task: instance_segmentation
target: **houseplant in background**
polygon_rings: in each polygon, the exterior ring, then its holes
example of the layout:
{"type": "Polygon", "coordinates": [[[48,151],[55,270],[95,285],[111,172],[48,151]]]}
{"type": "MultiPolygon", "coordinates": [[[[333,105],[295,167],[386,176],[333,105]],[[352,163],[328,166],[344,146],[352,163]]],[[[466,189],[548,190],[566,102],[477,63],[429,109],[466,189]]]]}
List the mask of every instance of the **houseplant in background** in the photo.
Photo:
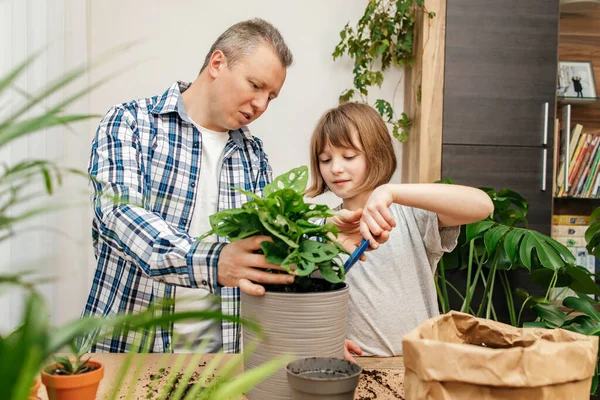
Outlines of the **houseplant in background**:
{"type": "MultiPolygon", "coordinates": [[[[245,368],[253,368],[277,355],[288,351],[298,358],[314,356],[343,358],[348,300],[348,286],[343,282],[345,275],[339,255],[347,252],[331,237],[339,231],[333,223],[318,224],[310,221],[330,217],[335,214],[326,205],[306,204],[303,199],[308,179],[308,168],[303,166],[291,170],[277,178],[264,188],[264,199],[236,188],[251,199],[240,208],[218,212],[210,217],[212,230],[205,235],[215,234],[233,241],[256,235],[270,236],[273,241],[260,243],[268,263],[282,266],[287,272],[295,275],[295,282],[288,286],[267,286],[265,296],[241,295],[241,313],[243,317],[257,322],[263,328],[266,339],[257,346],[257,351],[245,360],[245,368]],[[310,276],[317,271],[320,278],[310,276]]],[[[291,399],[291,393],[287,383],[286,373],[282,370],[266,380],[247,395],[251,399],[269,400],[274,399],[291,399]]],[[[243,329],[243,345],[251,344],[258,339],[252,331],[243,329]]]]}
{"type": "MultiPolygon", "coordinates": [[[[353,78],[353,88],[345,90],[339,97],[340,103],[348,101],[356,97],[360,98],[363,102],[368,103],[369,89],[375,86],[381,87],[384,80],[383,72],[390,67],[412,67],[414,62],[413,49],[415,30],[415,21],[420,10],[433,19],[435,13],[426,11],[423,0],[369,0],[364,13],[354,29],[348,22],[340,33],[341,40],[337,45],[332,55],[334,60],[347,54],[354,60],[353,78]]],[[[374,103],[375,107],[387,123],[391,125],[393,136],[401,142],[407,141],[412,121],[404,111],[399,118],[395,112],[390,101],[383,99],[377,99],[374,103]]]]}
{"type": "MultiPolygon", "coordinates": [[[[453,252],[443,256],[437,269],[436,280],[441,311],[445,313],[450,310],[450,292],[461,300],[460,306],[455,308],[463,312],[490,319],[499,320],[494,310],[498,306],[505,306],[508,312],[507,322],[514,326],[562,328],[589,335],[599,335],[597,313],[588,294],[600,295],[600,291],[593,278],[586,268],[575,265],[575,258],[568,249],[548,236],[526,228],[528,204],[520,195],[505,188],[497,192],[489,188],[480,188],[488,193],[494,203],[495,211],[488,219],[462,227],[458,246],[453,252]],[[543,295],[535,296],[520,288],[511,287],[508,273],[523,268],[532,280],[543,288],[543,295]],[[578,295],[564,300],[564,306],[584,314],[571,317],[555,305],[551,295],[556,287],[568,287],[578,295]],[[466,275],[465,289],[461,291],[447,279],[448,272],[462,270],[466,275]],[[537,321],[523,321],[522,314],[526,308],[531,308],[537,317],[537,321]],[[493,295],[499,279],[505,297],[493,295]],[[515,294],[520,296],[522,303],[517,307],[515,294]]],[[[586,234],[589,252],[598,255],[600,240],[600,208],[591,215],[592,223],[586,234]]],[[[592,382],[592,394],[596,391],[598,383],[598,368],[592,382]]]]}
{"type": "MultiPolygon", "coordinates": [[[[37,290],[37,285],[48,282],[48,278],[39,276],[32,270],[0,274],[0,294],[4,294],[6,288],[16,288],[23,294],[24,308],[19,325],[9,333],[0,333],[0,386],[3,398],[14,400],[27,400],[39,383],[35,378],[46,366],[52,355],[64,351],[64,347],[86,338],[101,338],[97,334],[101,328],[111,328],[135,330],[147,330],[185,319],[224,319],[241,323],[251,329],[260,329],[256,325],[219,313],[201,310],[156,317],[154,307],[172,307],[172,304],[157,304],[140,314],[124,314],[105,319],[93,317],[75,320],[59,327],[51,326],[51,318],[45,299],[37,290]]],[[[46,195],[51,195],[61,183],[63,174],[68,173],[84,174],[78,171],[62,168],[53,162],[45,160],[26,160],[13,165],[2,165],[0,172],[0,241],[7,241],[15,235],[15,228],[22,222],[55,209],[59,209],[62,205],[48,206],[46,195]],[[41,205],[39,199],[45,200],[41,205]]],[[[35,106],[40,104],[54,94],[70,85],[87,71],[87,67],[81,67],[52,82],[35,95],[24,94],[25,104],[15,104],[16,111],[0,118],[0,149],[25,136],[47,128],[87,119],[92,115],[70,115],[63,113],[66,108],[98,84],[79,90],[59,103],[52,105],[41,114],[35,114],[35,106]]],[[[209,383],[199,382],[193,386],[198,395],[197,399],[208,399],[211,393],[220,398],[235,398],[286,364],[287,359],[278,358],[235,377],[240,360],[233,360],[215,374],[218,378],[209,383]]],[[[39,54],[26,60],[0,79],[0,96],[10,89],[19,75],[26,72],[28,67],[39,54]]],[[[124,399],[133,397],[119,395],[120,383],[115,383],[112,398],[124,399]]],[[[118,376],[123,380],[131,361],[124,363],[118,376]]],[[[176,376],[180,371],[172,371],[176,376]]]]}
{"type": "Polygon", "coordinates": [[[507,189],[503,189],[496,193],[492,188],[482,188],[491,198],[495,207],[494,213],[485,220],[467,225],[462,229],[457,248],[451,253],[444,255],[440,261],[436,277],[439,301],[443,313],[450,310],[450,290],[461,299],[462,303],[458,310],[481,317],[497,319],[493,298],[496,290],[502,290],[510,324],[514,326],[520,326],[522,313],[528,302],[528,292],[521,290],[517,291],[526,299],[518,306],[515,300],[515,291],[510,282],[508,273],[517,269],[526,269],[533,281],[541,285],[544,290],[545,298],[549,299],[553,289],[558,285],[568,287],[578,292],[590,294],[600,294],[600,291],[585,268],[575,265],[575,258],[567,248],[553,239],[536,231],[525,228],[528,208],[527,202],[519,194],[507,189]],[[447,280],[448,271],[460,269],[466,273],[466,286],[463,293],[447,280]],[[480,295],[475,297],[477,289],[480,295]]]}
{"type": "MultiPolygon", "coordinates": [[[[568,311],[560,308],[556,305],[546,299],[531,298],[532,308],[539,318],[534,322],[526,322],[523,326],[535,327],[556,328],[560,328],[588,335],[600,336],[600,313],[597,309],[598,302],[594,301],[582,291],[578,291],[576,286],[574,290],[578,297],[570,296],[564,299],[562,304],[568,311]]],[[[590,217],[590,225],[585,234],[585,238],[588,252],[598,258],[600,258],[600,208],[596,208],[592,213],[590,217]]],[[[596,372],[592,382],[592,394],[597,394],[600,375],[600,355],[596,367],[596,372]]]]}

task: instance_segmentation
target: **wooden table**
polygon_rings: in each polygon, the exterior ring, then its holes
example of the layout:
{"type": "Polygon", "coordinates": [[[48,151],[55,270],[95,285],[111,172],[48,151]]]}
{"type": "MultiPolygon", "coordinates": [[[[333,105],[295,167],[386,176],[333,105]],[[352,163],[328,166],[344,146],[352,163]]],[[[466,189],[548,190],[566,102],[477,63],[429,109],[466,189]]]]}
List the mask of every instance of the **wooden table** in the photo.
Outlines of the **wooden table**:
{"type": "MultiPolygon", "coordinates": [[[[160,390],[166,384],[167,374],[171,369],[182,371],[193,361],[195,375],[201,374],[206,365],[218,355],[212,354],[204,354],[195,359],[193,354],[135,354],[126,373],[122,373],[121,369],[126,362],[128,354],[93,354],[92,358],[103,363],[105,368],[105,374],[100,384],[97,399],[156,399],[160,390]],[[121,388],[113,398],[115,386],[121,388]]],[[[404,366],[402,357],[379,358],[373,357],[358,357],[357,362],[363,369],[355,399],[359,400],[384,399],[403,399],[404,390],[403,385],[404,366]]],[[[240,355],[221,355],[220,366],[240,355]]],[[[48,400],[45,388],[42,384],[38,396],[43,400],[48,400]]]]}

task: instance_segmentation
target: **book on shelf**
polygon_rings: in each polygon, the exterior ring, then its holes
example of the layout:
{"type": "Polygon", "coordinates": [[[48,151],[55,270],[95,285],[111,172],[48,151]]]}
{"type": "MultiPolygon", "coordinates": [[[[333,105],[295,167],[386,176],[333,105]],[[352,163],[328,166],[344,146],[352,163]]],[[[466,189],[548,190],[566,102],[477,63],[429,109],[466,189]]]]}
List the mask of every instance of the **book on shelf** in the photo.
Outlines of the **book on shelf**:
{"type": "Polygon", "coordinates": [[[587,225],[553,225],[551,231],[551,236],[553,237],[557,236],[578,237],[584,237],[585,233],[589,226],[587,225]]]}
{"type": "Polygon", "coordinates": [[[599,190],[600,181],[599,177],[600,163],[600,136],[595,133],[584,133],[582,125],[576,124],[572,130],[567,153],[566,147],[559,152],[560,166],[556,177],[555,188],[556,186],[555,195],[558,197],[578,197],[582,198],[591,197],[597,197],[599,190]],[[564,166],[568,166],[568,176],[565,176],[567,168],[564,166]],[[568,191],[565,185],[565,179],[568,183],[568,191]]]}
{"type": "Polygon", "coordinates": [[[585,240],[585,237],[567,236],[553,236],[552,238],[563,245],[567,247],[585,247],[587,244],[585,240]]]}
{"type": "Polygon", "coordinates": [[[570,172],[572,169],[571,161],[579,142],[580,137],[582,130],[582,125],[576,124],[571,133],[569,145],[569,153],[567,156],[565,148],[560,154],[560,164],[557,176],[556,185],[558,189],[563,188],[564,184],[565,174],[565,164],[568,163],[570,172]]]}
{"type": "Polygon", "coordinates": [[[589,215],[552,215],[552,225],[589,225],[590,217],[589,215]]]}
{"type": "Polygon", "coordinates": [[[597,152],[599,137],[596,135],[588,135],[587,138],[588,142],[588,146],[585,150],[581,163],[580,163],[578,172],[569,191],[569,196],[574,197],[582,197],[581,194],[584,187],[589,176],[592,162],[596,152],[597,152]]]}

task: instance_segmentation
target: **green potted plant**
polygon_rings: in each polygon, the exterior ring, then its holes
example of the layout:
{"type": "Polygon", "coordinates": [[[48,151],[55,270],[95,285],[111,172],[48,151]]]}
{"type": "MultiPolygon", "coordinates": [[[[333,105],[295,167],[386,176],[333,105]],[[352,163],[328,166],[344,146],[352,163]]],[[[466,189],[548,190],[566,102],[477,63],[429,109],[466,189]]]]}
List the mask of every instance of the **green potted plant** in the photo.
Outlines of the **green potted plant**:
{"type": "MultiPolygon", "coordinates": [[[[210,217],[212,230],[205,235],[215,234],[233,241],[256,235],[264,235],[272,237],[272,242],[266,241],[261,244],[261,249],[269,263],[282,266],[289,273],[295,275],[294,283],[287,286],[266,286],[265,296],[241,295],[241,314],[243,318],[256,321],[262,327],[266,337],[257,347],[257,351],[245,360],[245,368],[252,368],[281,353],[289,351],[297,358],[313,356],[343,358],[346,329],[346,318],[349,291],[344,281],[345,275],[340,255],[346,253],[342,246],[331,238],[339,232],[335,224],[312,221],[333,216],[334,212],[324,205],[306,204],[302,198],[308,181],[308,168],[303,166],[291,170],[277,178],[264,189],[264,199],[235,187],[251,199],[240,208],[218,212],[210,217]]],[[[292,398],[283,369],[248,393],[248,398],[264,400],[292,398]]],[[[247,345],[260,339],[251,330],[243,329],[243,343],[247,345]]]]}
{"type": "MultiPolygon", "coordinates": [[[[400,67],[412,67],[414,63],[413,47],[415,31],[415,23],[419,10],[424,11],[429,18],[434,18],[435,13],[426,11],[424,0],[369,0],[363,14],[354,28],[347,23],[340,33],[340,41],[337,45],[332,55],[334,60],[348,54],[354,61],[353,76],[353,88],[345,90],[339,97],[340,103],[345,102],[357,97],[363,102],[369,103],[368,98],[369,88],[376,86],[381,87],[384,80],[383,72],[391,66],[400,67]]],[[[391,126],[393,136],[401,142],[406,142],[411,126],[411,121],[407,114],[403,112],[397,117],[389,100],[377,99],[374,103],[375,107],[386,122],[391,126]]]]}
{"type": "Polygon", "coordinates": [[[43,369],[41,375],[42,382],[45,386],[50,400],[95,400],[99,383],[104,375],[104,365],[100,362],[91,360],[91,356],[84,359],[84,354],[74,352],[75,357],[72,359],[67,356],[54,357],[54,362],[43,369]]]}

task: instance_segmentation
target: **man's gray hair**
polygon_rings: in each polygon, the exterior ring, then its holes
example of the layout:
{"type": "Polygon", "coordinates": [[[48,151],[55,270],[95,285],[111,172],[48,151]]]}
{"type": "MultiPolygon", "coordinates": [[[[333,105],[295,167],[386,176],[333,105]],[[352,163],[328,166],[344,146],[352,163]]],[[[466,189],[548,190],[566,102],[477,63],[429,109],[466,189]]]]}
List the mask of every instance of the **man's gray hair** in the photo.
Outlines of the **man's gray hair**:
{"type": "Polygon", "coordinates": [[[206,57],[200,73],[206,68],[210,60],[211,55],[217,50],[221,50],[225,56],[227,60],[228,67],[231,67],[242,58],[249,55],[254,51],[258,44],[262,43],[269,44],[285,68],[289,67],[293,62],[293,56],[291,52],[278,29],[268,22],[259,18],[249,20],[240,22],[232,26],[219,36],[212,46],[206,57]]]}

